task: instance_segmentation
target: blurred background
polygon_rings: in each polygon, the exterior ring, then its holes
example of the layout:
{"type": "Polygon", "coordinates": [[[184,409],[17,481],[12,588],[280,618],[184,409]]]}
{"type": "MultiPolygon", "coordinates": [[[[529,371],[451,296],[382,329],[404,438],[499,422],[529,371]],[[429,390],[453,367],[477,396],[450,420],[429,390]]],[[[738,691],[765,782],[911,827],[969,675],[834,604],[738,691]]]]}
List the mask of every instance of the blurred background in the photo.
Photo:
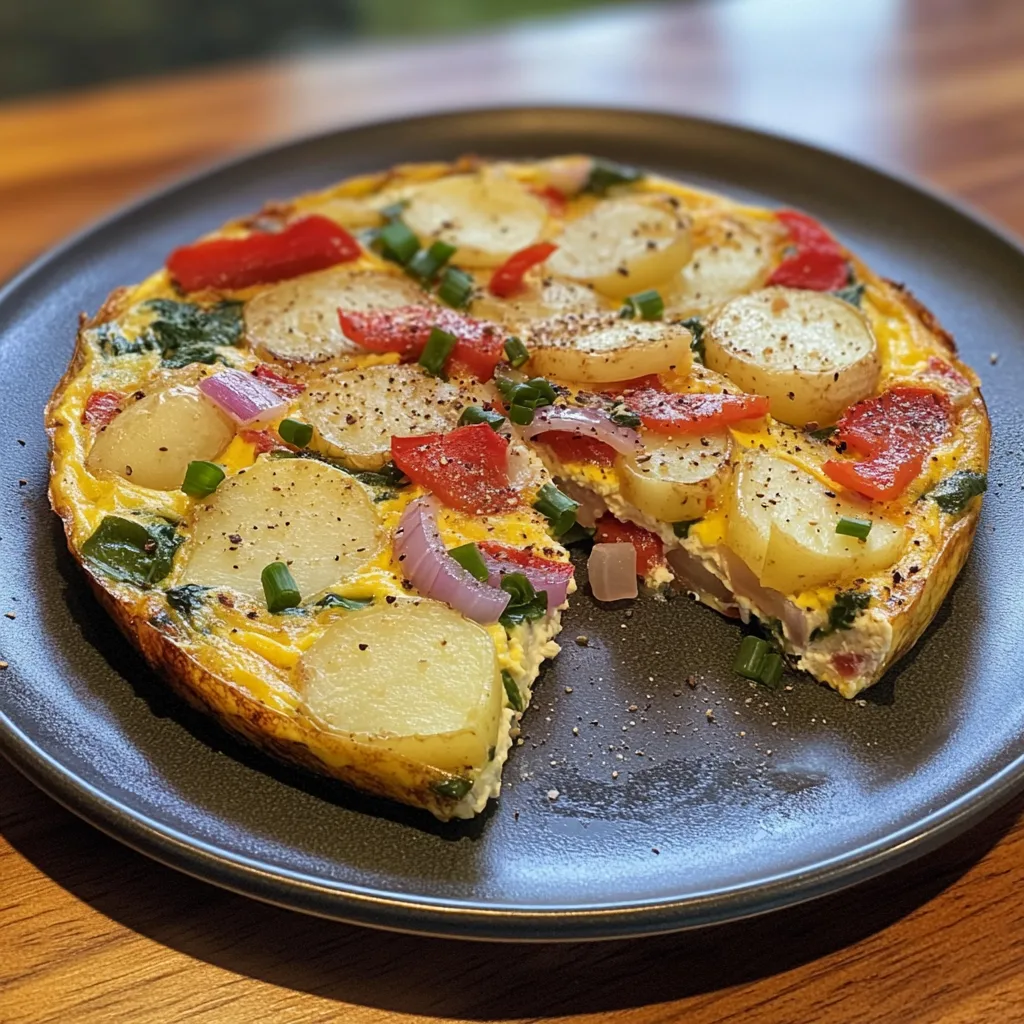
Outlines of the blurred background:
{"type": "Polygon", "coordinates": [[[399,0],[0,0],[0,100],[110,82],[120,79],[186,69],[220,62],[318,53],[343,44],[430,37],[561,15],[576,10],[602,6],[599,0],[399,0]]]}

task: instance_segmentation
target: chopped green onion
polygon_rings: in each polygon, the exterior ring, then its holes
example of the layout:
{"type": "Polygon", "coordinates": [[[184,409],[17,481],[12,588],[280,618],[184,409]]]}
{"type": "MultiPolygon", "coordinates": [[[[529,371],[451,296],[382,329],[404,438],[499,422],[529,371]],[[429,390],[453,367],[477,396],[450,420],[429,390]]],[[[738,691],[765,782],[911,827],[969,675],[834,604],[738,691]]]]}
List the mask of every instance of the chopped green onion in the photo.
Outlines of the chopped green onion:
{"type": "Polygon", "coordinates": [[[511,674],[506,670],[502,670],[501,676],[509,704],[515,711],[522,712],[525,706],[520,689],[511,674]]]}
{"type": "Polygon", "coordinates": [[[871,520],[843,516],[839,519],[834,532],[839,535],[854,537],[861,540],[866,540],[871,530],[872,524],[871,520]]]}
{"type": "Polygon", "coordinates": [[[493,429],[497,431],[505,421],[505,418],[496,412],[488,410],[478,406],[470,406],[465,408],[459,418],[457,425],[460,426],[486,423],[493,429]]]}
{"type": "Polygon", "coordinates": [[[592,164],[591,171],[583,191],[603,196],[612,186],[634,183],[643,177],[642,173],[635,168],[609,161],[595,159],[592,164]]]}
{"type": "Polygon", "coordinates": [[[378,210],[380,215],[385,221],[393,221],[401,216],[408,204],[407,200],[400,200],[378,210]]]}
{"type": "Polygon", "coordinates": [[[557,397],[557,393],[551,382],[542,377],[534,377],[527,380],[527,385],[533,389],[544,401],[540,403],[545,405],[553,403],[557,397]]]}
{"type": "Polygon", "coordinates": [[[760,675],[770,649],[768,643],[759,637],[752,635],[747,635],[743,640],[733,666],[734,672],[743,677],[752,680],[760,680],[760,675]]]}
{"type": "Polygon", "coordinates": [[[435,376],[441,376],[446,362],[457,343],[455,336],[434,326],[431,331],[426,344],[417,362],[429,373],[435,376]]]}
{"type": "Polygon", "coordinates": [[[509,420],[514,424],[522,426],[532,424],[534,417],[534,409],[528,405],[514,404],[509,407],[508,414],[509,420]]]}
{"type": "Polygon", "coordinates": [[[313,431],[313,426],[291,418],[286,418],[278,425],[278,432],[282,440],[299,448],[305,448],[312,439],[313,431]]]}
{"type": "Polygon", "coordinates": [[[518,572],[511,572],[501,577],[500,588],[510,595],[510,600],[498,621],[508,630],[525,622],[543,618],[547,612],[548,595],[546,591],[536,592],[528,577],[518,572]]]}
{"type": "Polygon", "coordinates": [[[657,320],[662,318],[664,311],[664,302],[658,291],[652,289],[626,297],[623,315],[628,310],[631,317],[638,317],[644,320],[657,320]]]}
{"type": "Polygon", "coordinates": [[[676,537],[681,538],[687,537],[690,529],[693,524],[700,521],[698,518],[693,520],[679,521],[672,524],[673,531],[676,537]]]}
{"type": "Polygon", "coordinates": [[[579,504],[562,492],[552,484],[548,483],[539,490],[536,502],[533,507],[540,512],[548,519],[555,537],[560,537],[564,534],[574,525],[579,504]]]}
{"type": "Polygon", "coordinates": [[[192,497],[204,497],[214,492],[225,478],[225,471],[218,465],[209,461],[196,460],[189,462],[181,488],[184,493],[192,497]]]}
{"type": "Polygon", "coordinates": [[[783,661],[780,655],[774,652],[770,652],[765,655],[757,678],[759,682],[771,689],[777,687],[783,672],[783,661]]]}
{"type": "Polygon", "coordinates": [[[461,800],[472,788],[473,784],[471,780],[463,777],[455,776],[433,784],[432,788],[439,796],[455,800],[461,800]]]}
{"type": "Polygon", "coordinates": [[[530,358],[529,353],[524,343],[517,337],[512,336],[507,339],[504,344],[504,351],[510,365],[515,368],[522,367],[530,358]]]}
{"type": "Polygon", "coordinates": [[[378,238],[383,254],[387,258],[404,266],[410,261],[420,248],[418,239],[409,227],[399,219],[394,219],[379,231],[378,238]]]}
{"type": "Polygon", "coordinates": [[[483,559],[480,551],[476,543],[467,543],[458,547],[449,549],[448,553],[461,567],[465,569],[476,579],[480,581],[486,581],[489,576],[489,571],[483,559]]]}
{"type": "Polygon", "coordinates": [[[454,267],[448,267],[443,276],[437,294],[439,299],[452,308],[461,309],[467,306],[472,295],[474,284],[473,276],[462,270],[454,267]]]}
{"type": "Polygon", "coordinates": [[[406,265],[406,272],[425,284],[431,284],[456,251],[456,247],[442,241],[435,241],[429,248],[419,250],[406,265]]]}
{"type": "Polygon", "coordinates": [[[297,585],[286,564],[279,561],[268,564],[261,573],[261,580],[266,598],[268,609],[271,613],[277,613],[289,608],[298,606],[301,599],[297,585]]]}

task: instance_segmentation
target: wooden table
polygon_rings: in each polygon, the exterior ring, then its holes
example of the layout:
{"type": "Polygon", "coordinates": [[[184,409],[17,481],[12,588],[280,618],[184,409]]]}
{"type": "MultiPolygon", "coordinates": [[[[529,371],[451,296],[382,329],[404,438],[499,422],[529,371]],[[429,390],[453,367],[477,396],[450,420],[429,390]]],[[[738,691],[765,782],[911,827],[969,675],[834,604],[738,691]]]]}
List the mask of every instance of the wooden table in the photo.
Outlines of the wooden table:
{"type": "MultiPolygon", "coordinates": [[[[636,942],[543,948],[472,945],[374,933],[310,919],[247,901],[159,867],[104,837],[49,801],[4,764],[0,769],[0,1021],[266,1022],[371,1021],[420,1018],[581,1020],[722,1022],[1007,1022],[1024,1020],[1024,857],[1023,796],[952,845],[881,881],[766,919],[698,934],[636,942]]],[[[69,231],[136,193],[213,159],[288,136],[374,118],[471,103],[564,101],[642,106],[707,114],[799,136],[925,178],[959,195],[1024,235],[1024,9],[1019,0],[738,0],[713,4],[627,8],[465,40],[349,51],[294,63],[231,69],[0,108],[0,278],[69,231]]]]}

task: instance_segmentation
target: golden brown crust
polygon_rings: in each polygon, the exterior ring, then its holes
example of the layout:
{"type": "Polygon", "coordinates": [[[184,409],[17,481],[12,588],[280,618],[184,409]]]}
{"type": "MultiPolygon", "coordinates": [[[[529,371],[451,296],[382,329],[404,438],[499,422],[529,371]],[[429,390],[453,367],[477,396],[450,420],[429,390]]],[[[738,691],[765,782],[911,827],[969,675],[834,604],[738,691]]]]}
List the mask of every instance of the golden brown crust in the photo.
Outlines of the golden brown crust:
{"type": "Polygon", "coordinates": [[[919,320],[922,324],[947,351],[951,356],[956,357],[958,353],[955,341],[951,334],[943,328],[935,315],[922,303],[917,298],[905,284],[888,279],[883,279],[887,285],[896,291],[904,304],[919,320]]]}

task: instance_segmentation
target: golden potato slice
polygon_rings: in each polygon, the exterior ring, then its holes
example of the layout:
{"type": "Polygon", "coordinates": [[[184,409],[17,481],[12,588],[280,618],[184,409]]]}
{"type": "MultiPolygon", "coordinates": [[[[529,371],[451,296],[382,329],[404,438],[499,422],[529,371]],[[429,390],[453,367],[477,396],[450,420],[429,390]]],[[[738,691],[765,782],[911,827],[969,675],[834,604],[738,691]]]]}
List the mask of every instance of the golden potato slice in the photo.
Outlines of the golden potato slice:
{"type": "Polygon", "coordinates": [[[226,479],[214,493],[198,505],[185,551],[185,566],[181,582],[216,587],[228,587],[259,601],[264,598],[261,574],[266,565],[278,561],[287,563],[304,601],[362,568],[375,557],[384,541],[379,515],[368,491],[357,479],[324,463],[304,458],[272,458],[262,455],[253,466],[226,479]]]}
{"type": "Polygon", "coordinates": [[[442,603],[424,599],[403,599],[391,605],[377,604],[365,610],[341,614],[301,658],[299,673],[305,705],[310,715],[329,730],[445,770],[458,771],[482,767],[496,742],[502,706],[502,686],[495,644],[486,630],[442,603]]]}
{"type": "Polygon", "coordinates": [[[585,314],[602,310],[602,302],[591,287],[575,282],[546,275],[534,274],[527,275],[524,291],[510,299],[502,299],[485,292],[474,301],[470,311],[471,315],[505,325],[512,330],[526,330],[535,322],[568,314],[585,314]]]}
{"type": "Polygon", "coordinates": [[[428,304],[434,302],[420,287],[404,276],[377,271],[355,271],[342,267],[335,267],[322,271],[300,276],[265,289],[247,302],[244,313],[247,339],[266,355],[283,361],[313,363],[339,356],[364,351],[345,336],[339,323],[338,307],[357,312],[391,309],[403,306],[428,304]]]}
{"type": "Polygon", "coordinates": [[[770,287],[729,301],[712,320],[705,334],[705,364],[730,378],[745,391],[769,397],[772,416],[795,426],[832,424],[850,404],[872,394],[878,382],[882,366],[877,342],[865,317],[853,305],[827,293],[778,287],[770,287]]]}
{"type": "Polygon", "coordinates": [[[663,522],[675,522],[698,519],[707,513],[728,474],[731,439],[727,431],[708,434],[671,438],[643,431],[644,451],[638,455],[620,455],[616,460],[621,495],[639,510],[663,522]]]}
{"type": "Polygon", "coordinates": [[[479,405],[489,394],[484,386],[474,389],[467,384],[443,381],[426,373],[416,365],[379,365],[370,367],[330,372],[309,380],[309,386],[301,398],[300,415],[315,428],[311,449],[343,460],[354,469],[378,469],[390,460],[391,436],[409,436],[448,431],[455,427],[463,409],[470,405],[479,405]]]}
{"type": "Polygon", "coordinates": [[[661,197],[645,196],[603,200],[587,213],[566,225],[561,234],[553,240],[559,247],[547,260],[545,266],[553,274],[592,285],[600,292],[613,298],[622,298],[663,284],[674,278],[690,258],[692,247],[689,218],[661,197]]]}
{"type": "Polygon", "coordinates": [[[445,177],[422,186],[413,194],[403,214],[404,221],[418,236],[423,245],[439,239],[457,248],[452,262],[469,267],[491,267],[500,265],[513,253],[537,241],[549,217],[545,203],[519,183],[501,174],[486,172],[445,177]]]}
{"type": "Polygon", "coordinates": [[[865,576],[897,563],[906,542],[905,530],[886,521],[867,503],[861,504],[839,498],[811,474],[784,458],[754,449],[747,449],[736,463],[728,514],[727,544],[757,575],[760,584],[788,595],[865,576]],[[872,527],[866,541],[835,533],[837,522],[843,517],[872,519],[872,527]]]}
{"type": "Polygon", "coordinates": [[[691,333],[681,325],[658,321],[623,320],[616,314],[593,314],[586,316],[564,316],[538,322],[523,332],[531,354],[530,372],[556,377],[567,381],[596,383],[626,380],[644,375],[664,372],[687,373],[691,364],[691,333]]]}
{"type": "Polygon", "coordinates": [[[86,461],[87,468],[94,474],[108,472],[129,479],[135,484],[159,490],[180,489],[189,463],[194,460],[214,460],[235,436],[235,427],[221,411],[194,386],[176,385],[153,392],[126,408],[108,425],[100,430],[86,461]]]}

